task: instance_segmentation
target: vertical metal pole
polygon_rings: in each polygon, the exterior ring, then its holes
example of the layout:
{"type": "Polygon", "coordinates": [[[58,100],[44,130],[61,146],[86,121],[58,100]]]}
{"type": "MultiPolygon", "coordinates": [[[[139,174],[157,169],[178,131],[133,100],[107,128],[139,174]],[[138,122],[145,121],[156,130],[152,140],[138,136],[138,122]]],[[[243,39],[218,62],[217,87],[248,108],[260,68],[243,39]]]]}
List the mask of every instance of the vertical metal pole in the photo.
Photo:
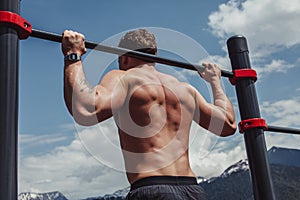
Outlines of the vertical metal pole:
{"type": "MultiPolygon", "coordinates": [[[[18,114],[18,47],[19,41],[17,31],[2,24],[0,27],[0,200],[17,200],[17,158],[18,114]]],[[[0,10],[13,12],[19,14],[20,0],[0,0],[0,10]]]]}
{"type": "MultiPolygon", "coordinates": [[[[253,128],[245,131],[244,136],[245,144],[250,168],[254,197],[257,200],[275,200],[275,195],[273,189],[273,185],[270,173],[270,169],[267,156],[266,144],[265,143],[264,132],[262,128],[253,128]]],[[[241,119],[242,120],[253,118],[260,118],[260,112],[255,88],[254,81],[250,79],[246,79],[237,81],[235,86],[237,95],[241,119]]],[[[227,44],[230,59],[233,70],[238,69],[251,68],[246,38],[242,36],[234,36],[228,39],[227,44]]]]}

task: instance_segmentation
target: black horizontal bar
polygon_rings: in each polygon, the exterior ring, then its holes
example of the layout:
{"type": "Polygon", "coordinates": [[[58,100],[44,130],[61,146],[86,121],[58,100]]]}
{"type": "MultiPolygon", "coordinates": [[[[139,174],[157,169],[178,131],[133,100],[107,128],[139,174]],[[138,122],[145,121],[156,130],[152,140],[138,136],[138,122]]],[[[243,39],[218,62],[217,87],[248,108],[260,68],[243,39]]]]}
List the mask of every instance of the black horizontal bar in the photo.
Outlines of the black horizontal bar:
{"type": "MultiPolygon", "coordinates": [[[[178,61],[153,55],[141,52],[130,50],[124,48],[108,46],[89,41],[85,41],[85,44],[86,48],[114,54],[121,55],[127,54],[125,55],[136,58],[147,61],[148,62],[155,62],[168,65],[186,69],[191,70],[203,72],[204,68],[203,66],[198,64],[194,64],[178,61]]],[[[33,29],[32,30],[31,37],[57,42],[61,43],[62,39],[62,35],[57,34],[39,30],[33,29]]],[[[223,77],[227,77],[229,78],[233,77],[233,73],[228,71],[222,70],[221,69],[221,74],[223,77]]]]}
{"type": "Polygon", "coordinates": [[[265,131],[276,132],[286,133],[293,134],[300,134],[300,129],[293,128],[289,128],[276,126],[269,126],[268,124],[268,129],[265,131]]]}

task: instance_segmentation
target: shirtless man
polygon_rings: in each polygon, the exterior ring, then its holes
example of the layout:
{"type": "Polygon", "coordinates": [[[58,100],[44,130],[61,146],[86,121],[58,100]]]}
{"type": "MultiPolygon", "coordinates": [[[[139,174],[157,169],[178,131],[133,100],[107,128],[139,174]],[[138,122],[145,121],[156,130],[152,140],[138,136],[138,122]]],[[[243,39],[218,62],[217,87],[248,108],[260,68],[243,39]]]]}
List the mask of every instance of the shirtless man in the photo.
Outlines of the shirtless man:
{"type": "MultiPolygon", "coordinates": [[[[158,72],[155,68],[155,63],[150,63],[123,55],[119,57],[119,70],[112,70],[105,75],[97,86],[93,87],[88,84],[85,77],[80,57],[86,52],[83,34],[71,31],[63,32],[62,51],[65,57],[64,90],[64,98],[69,111],[77,123],[87,126],[94,125],[113,116],[117,126],[128,180],[132,187],[126,199],[189,199],[206,199],[201,187],[197,184],[195,176],[190,166],[188,152],[189,135],[191,126],[193,120],[201,126],[215,134],[222,136],[228,136],[234,134],[236,130],[236,125],[233,108],[222,88],[220,82],[221,72],[218,66],[212,63],[204,63],[205,71],[199,75],[211,85],[214,100],[213,104],[207,102],[195,88],[186,83],[180,82],[172,76],[158,72]]],[[[143,29],[139,29],[127,33],[120,41],[119,46],[124,48],[131,49],[153,54],[158,53],[154,35],[143,29]]]]}

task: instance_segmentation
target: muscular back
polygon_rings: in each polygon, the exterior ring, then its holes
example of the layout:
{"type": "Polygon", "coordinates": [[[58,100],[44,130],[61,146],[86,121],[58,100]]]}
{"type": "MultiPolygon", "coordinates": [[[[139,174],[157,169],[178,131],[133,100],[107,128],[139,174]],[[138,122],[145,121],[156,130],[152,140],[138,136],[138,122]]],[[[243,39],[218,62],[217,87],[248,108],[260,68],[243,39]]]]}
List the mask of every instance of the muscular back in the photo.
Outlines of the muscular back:
{"type": "Polygon", "coordinates": [[[188,158],[188,144],[190,127],[195,111],[195,100],[193,94],[193,90],[188,84],[180,82],[173,77],[159,72],[152,67],[146,66],[147,67],[135,68],[127,71],[125,76],[123,76],[124,80],[128,86],[127,96],[124,103],[115,116],[115,120],[118,126],[121,145],[123,152],[128,179],[131,182],[143,177],[157,175],[194,176],[190,168],[188,158]]]}
{"type": "MultiPolygon", "coordinates": [[[[91,87],[86,80],[81,60],[75,62],[65,61],[64,76],[64,97],[67,108],[77,123],[87,126],[94,125],[113,116],[119,129],[120,141],[124,158],[128,179],[130,183],[147,176],[163,175],[186,176],[193,176],[188,159],[188,144],[190,125],[193,120],[204,128],[217,135],[226,136],[234,134],[236,130],[236,125],[233,108],[220,83],[221,71],[215,63],[203,63],[205,70],[199,74],[206,81],[210,83],[215,103],[210,104],[193,88],[185,83],[181,83],[174,78],[156,71],[152,63],[146,63],[141,60],[120,55],[118,62],[121,70],[114,70],[105,75],[99,84],[95,87],[91,87]]],[[[86,52],[83,35],[72,31],[63,31],[62,50],[65,56],[71,53],[82,55],[86,52]]]]}

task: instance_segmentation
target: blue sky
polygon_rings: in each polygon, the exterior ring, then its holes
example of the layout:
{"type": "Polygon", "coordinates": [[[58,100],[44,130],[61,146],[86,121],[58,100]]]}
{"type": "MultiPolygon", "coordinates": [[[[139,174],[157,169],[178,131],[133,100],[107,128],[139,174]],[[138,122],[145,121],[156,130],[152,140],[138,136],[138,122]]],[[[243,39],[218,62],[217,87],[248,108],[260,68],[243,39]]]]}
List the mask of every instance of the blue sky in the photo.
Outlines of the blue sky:
{"type": "MultiPolygon", "coordinates": [[[[88,40],[112,44],[125,31],[141,27],[156,27],[152,30],[162,30],[175,37],[161,38],[158,45],[171,53],[160,51],[160,55],[186,59],[193,62],[199,62],[204,59],[216,62],[225,69],[230,70],[230,65],[226,49],[226,40],[231,36],[238,34],[246,36],[250,50],[250,55],[253,68],[257,70],[259,79],[256,85],[262,115],[270,124],[300,128],[300,82],[298,77],[300,73],[300,60],[299,56],[300,44],[300,4],[298,0],[287,1],[283,0],[261,0],[231,1],[223,0],[201,1],[194,0],[188,1],[142,1],[132,0],[124,2],[118,1],[98,1],[58,0],[46,1],[22,0],[21,5],[21,15],[31,23],[34,28],[61,34],[66,28],[84,33],[88,40]],[[182,44],[191,42],[191,46],[182,44]],[[199,58],[195,56],[199,51],[199,58]]],[[[101,137],[108,139],[110,144],[117,148],[117,135],[106,134],[116,131],[112,121],[107,121],[100,127],[83,128],[75,125],[64,104],[63,97],[63,58],[59,44],[32,38],[20,42],[20,95],[19,118],[19,192],[45,192],[59,190],[71,199],[78,199],[90,196],[99,196],[129,186],[123,171],[103,158],[117,156],[119,152],[107,149],[101,137]]],[[[243,136],[237,133],[229,138],[218,138],[200,129],[195,128],[197,133],[191,143],[191,158],[193,168],[197,175],[208,177],[219,175],[228,166],[246,157],[243,136]]],[[[211,99],[208,87],[194,72],[158,66],[162,70],[185,80],[197,87],[207,100],[211,99]]],[[[267,147],[276,146],[299,148],[300,136],[266,133],[267,147]]],[[[90,52],[84,58],[86,63],[95,62],[97,67],[103,65],[105,59],[113,59],[110,55],[90,52]],[[98,60],[94,60],[95,54],[98,60]]],[[[239,116],[234,89],[224,77],[223,82],[227,94],[236,108],[236,116],[239,121],[239,116]]],[[[85,69],[89,71],[88,63],[85,69]]]]}

